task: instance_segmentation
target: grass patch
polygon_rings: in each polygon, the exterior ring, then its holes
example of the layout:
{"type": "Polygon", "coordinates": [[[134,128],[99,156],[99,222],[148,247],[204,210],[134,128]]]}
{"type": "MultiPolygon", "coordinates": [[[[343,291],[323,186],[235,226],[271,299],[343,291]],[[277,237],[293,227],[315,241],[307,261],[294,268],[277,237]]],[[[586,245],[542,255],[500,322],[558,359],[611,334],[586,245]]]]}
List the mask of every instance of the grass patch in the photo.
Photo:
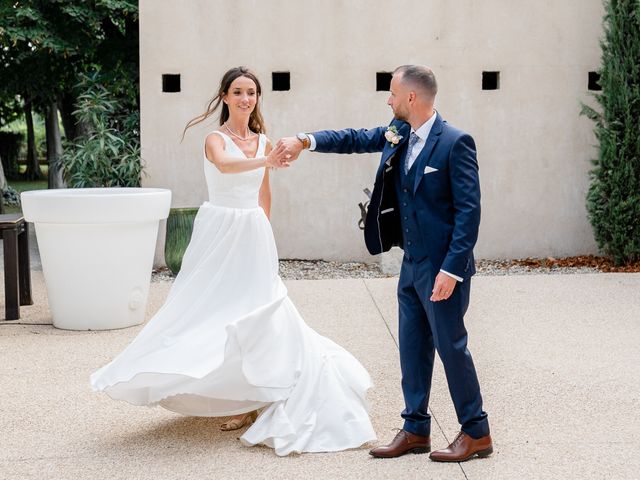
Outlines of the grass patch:
{"type": "Polygon", "coordinates": [[[40,190],[48,188],[48,182],[47,178],[42,180],[30,181],[18,180],[8,181],[8,184],[20,193],[24,191],[33,190],[40,190]]]}

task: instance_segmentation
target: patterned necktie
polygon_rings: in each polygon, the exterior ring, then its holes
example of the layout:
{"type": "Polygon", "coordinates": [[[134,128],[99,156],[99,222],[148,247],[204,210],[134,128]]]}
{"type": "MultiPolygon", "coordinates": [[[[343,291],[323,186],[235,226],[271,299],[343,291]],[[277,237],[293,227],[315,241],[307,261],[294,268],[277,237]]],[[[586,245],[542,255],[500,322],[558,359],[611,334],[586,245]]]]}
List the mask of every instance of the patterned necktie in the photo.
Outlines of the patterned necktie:
{"type": "Polygon", "coordinates": [[[405,157],[405,174],[408,173],[409,169],[410,169],[409,160],[411,156],[412,150],[415,145],[419,139],[419,138],[415,132],[411,132],[409,140],[408,142],[407,153],[405,157]]]}

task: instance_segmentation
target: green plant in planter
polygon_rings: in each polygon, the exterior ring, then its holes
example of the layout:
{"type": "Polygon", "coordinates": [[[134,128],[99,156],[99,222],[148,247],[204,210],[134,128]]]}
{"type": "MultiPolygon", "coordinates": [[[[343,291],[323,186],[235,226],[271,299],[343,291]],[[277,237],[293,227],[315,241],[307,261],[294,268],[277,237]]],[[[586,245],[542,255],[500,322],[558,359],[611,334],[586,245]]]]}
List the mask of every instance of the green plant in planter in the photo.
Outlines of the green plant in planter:
{"type": "Polygon", "coordinates": [[[183,256],[191,238],[194,220],[199,208],[172,208],[167,219],[164,255],[166,264],[173,274],[177,275],[180,270],[183,256]]]}
{"type": "Polygon", "coordinates": [[[118,98],[103,85],[100,72],[96,71],[83,76],[79,88],[84,92],[78,96],[78,109],[73,113],[81,123],[87,126],[87,131],[74,142],[67,144],[61,158],[64,166],[66,182],[69,187],[76,188],[110,187],[139,187],[143,169],[138,129],[139,121],[139,111],[126,109],[118,98]]]}

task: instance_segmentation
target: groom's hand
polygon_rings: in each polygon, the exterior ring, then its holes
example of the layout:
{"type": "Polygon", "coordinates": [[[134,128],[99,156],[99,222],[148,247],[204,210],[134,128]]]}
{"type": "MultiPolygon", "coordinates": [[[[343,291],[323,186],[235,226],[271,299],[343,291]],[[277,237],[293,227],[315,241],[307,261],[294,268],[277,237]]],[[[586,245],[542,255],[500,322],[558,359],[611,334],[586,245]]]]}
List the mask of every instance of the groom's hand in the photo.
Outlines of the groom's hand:
{"type": "Polygon", "coordinates": [[[457,280],[443,272],[439,272],[435,279],[434,286],[430,300],[433,302],[435,302],[443,300],[447,300],[451,295],[453,291],[456,286],[457,280]]]}
{"type": "Polygon", "coordinates": [[[287,161],[291,162],[297,159],[303,149],[303,145],[301,141],[296,137],[284,137],[279,140],[277,144],[278,147],[283,146],[287,156],[287,161]]]}

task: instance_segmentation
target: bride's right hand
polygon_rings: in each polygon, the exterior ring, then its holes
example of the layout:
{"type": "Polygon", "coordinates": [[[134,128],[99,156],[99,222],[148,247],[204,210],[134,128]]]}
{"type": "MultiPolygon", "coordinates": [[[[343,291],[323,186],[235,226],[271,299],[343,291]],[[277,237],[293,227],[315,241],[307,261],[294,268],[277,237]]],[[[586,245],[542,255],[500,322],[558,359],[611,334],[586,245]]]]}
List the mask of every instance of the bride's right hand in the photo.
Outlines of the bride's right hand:
{"type": "Polygon", "coordinates": [[[266,166],[273,168],[285,168],[290,166],[289,161],[290,155],[288,154],[284,145],[279,145],[275,148],[273,148],[266,158],[266,166]]]}

